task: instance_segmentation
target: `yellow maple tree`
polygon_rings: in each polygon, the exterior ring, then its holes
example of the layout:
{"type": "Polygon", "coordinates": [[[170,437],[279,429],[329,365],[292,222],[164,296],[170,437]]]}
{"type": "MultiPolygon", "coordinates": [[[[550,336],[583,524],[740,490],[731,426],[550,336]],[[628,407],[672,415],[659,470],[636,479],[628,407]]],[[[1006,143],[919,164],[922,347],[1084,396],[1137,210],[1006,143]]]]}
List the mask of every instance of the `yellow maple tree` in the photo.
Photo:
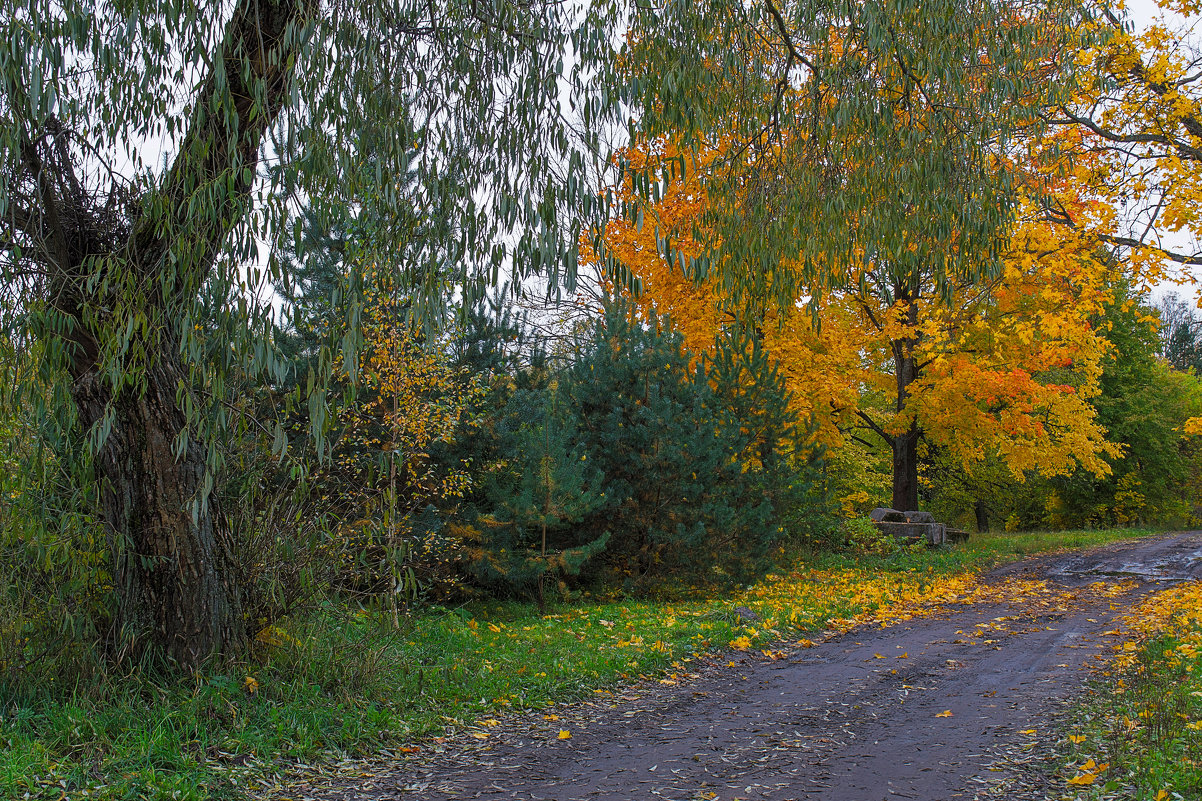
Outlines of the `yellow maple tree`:
{"type": "MultiPolygon", "coordinates": [[[[1158,0],[1155,14],[1138,27],[1123,15],[1123,6],[1097,3],[1086,27],[1092,44],[1077,55],[1081,81],[1071,101],[1048,116],[1052,123],[1073,134],[1062,138],[1065,171],[1104,206],[1105,213],[1081,220],[1069,211],[1058,213],[1062,223],[1121,252],[1138,293],[1168,282],[1197,286],[1197,268],[1202,267],[1202,60],[1194,27],[1202,6],[1197,0],[1158,0]]],[[[1186,436],[1202,431],[1202,419],[1192,420],[1183,428],[1186,436]]]]}
{"type": "MultiPolygon", "coordinates": [[[[904,259],[851,260],[830,264],[792,306],[750,301],[710,278],[699,281],[687,273],[687,264],[702,250],[707,171],[724,150],[722,141],[707,150],[682,150],[667,139],[631,147],[622,155],[638,170],[674,162],[683,166],[661,185],[658,200],[645,204],[640,212],[611,221],[604,233],[606,253],[633,275],[637,307],[669,316],[696,353],[711,349],[721,328],[740,322],[752,325],[786,377],[796,411],[812,420],[813,441],[834,449],[885,444],[893,454],[893,505],[909,509],[917,507],[917,444],[920,439],[953,454],[967,470],[988,456],[1000,456],[1017,477],[1032,471],[1055,476],[1083,467],[1101,475],[1109,470],[1105,457],[1117,453],[1097,423],[1088,399],[1095,394],[1107,341],[1089,322],[1109,299],[1107,280],[1112,268],[1091,238],[1047,215],[1045,193],[1023,205],[1002,273],[992,280],[937,280],[935,275],[904,259]]],[[[1049,188],[1058,205],[1082,217],[1097,214],[1094,201],[1073,192],[1076,184],[1062,178],[1049,188]]],[[[616,193],[630,206],[639,202],[629,182],[616,193]]]]}
{"type": "Polygon", "coordinates": [[[1098,3],[1088,22],[1086,35],[1093,43],[1077,55],[1081,78],[1072,99],[1048,116],[1053,124],[1071,131],[1073,138],[1060,138],[1074,179],[1106,204],[1107,213],[1090,220],[1080,220],[1066,210],[1061,216],[1064,223],[1090,230],[1100,240],[1125,251],[1139,290],[1163,281],[1190,282],[1188,268],[1202,265],[1202,253],[1197,246],[1202,229],[1202,64],[1188,19],[1202,10],[1197,0],[1158,0],[1158,14],[1138,30],[1110,4],[1098,3]],[[1176,247],[1173,242],[1188,239],[1192,247],[1176,247]]]}

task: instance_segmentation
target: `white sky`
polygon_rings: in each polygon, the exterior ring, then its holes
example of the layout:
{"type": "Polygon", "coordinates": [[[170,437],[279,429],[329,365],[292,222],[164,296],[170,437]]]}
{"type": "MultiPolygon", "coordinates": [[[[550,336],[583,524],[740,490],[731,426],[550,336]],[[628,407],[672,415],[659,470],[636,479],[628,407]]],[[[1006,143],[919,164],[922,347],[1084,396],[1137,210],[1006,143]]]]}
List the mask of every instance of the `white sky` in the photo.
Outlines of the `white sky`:
{"type": "MultiPolygon", "coordinates": [[[[1126,8],[1129,17],[1136,31],[1146,30],[1152,23],[1164,14],[1155,0],[1126,0],[1126,8]]],[[[1195,268],[1192,272],[1194,279],[1193,285],[1180,286],[1170,283],[1161,284],[1153,288],[1151,293],[1154,303],[1168,294],[1176,294],[1184,298],[1197,295],[1202,287],[1199,269],[1195,268]]],[[[1165,246],[1187,253],[1198,252],[1202,247],[1195,236],[1183,233],[1162,232],[1162,241],[1165,246]]],[[[1195,33],[1202,20],[1198,18],[1188,19],[1176,14],[1167,14],[1168,20],[1173,28],[1192,29],[1195,33]]],[[[1197,300],[1202,306],[1202,297],[1197,300]]]]}
{"type": "MultiPolygon", "coordinates": [[[[1156,0],[1126,0],[1126,9],[1130,19],[1136,30],[1144,29],[1162,14],[1156,0]]],[[[138,160],[144,165],[151,166],[173,156],[173,147],[163,138],[154,138],[138,143],[138,160]]],[[[1165,232],[1163,240],[1165,245],[1189,252],[1194,252],[1202,249],[1192,236],[1165,232]]],[[[1175,292],[1183,296],[1195,295],[1202,283],[1196,276],[1195,287],[1167,284],[1153,288],[1153,298],[1157,299],[1170,292],[1175,292]]],[[[245,267],[246,278],[250,279],[250,269],[265,270],[269,251],[268,243],[260,242],[258,257],[245,267]]],[[[275,294],[261,281],[247,280],[247,290],[256,293],[265,293],[268,297],[275,294]]],[[[118,157],[119,164],[123,160],[126,166],[135,161],[131,152],[118,157]]],[[[1178,24],[1199,23],[1197,19],[1190,21],[1177,17],[1173,21],[1178,24]]]]}

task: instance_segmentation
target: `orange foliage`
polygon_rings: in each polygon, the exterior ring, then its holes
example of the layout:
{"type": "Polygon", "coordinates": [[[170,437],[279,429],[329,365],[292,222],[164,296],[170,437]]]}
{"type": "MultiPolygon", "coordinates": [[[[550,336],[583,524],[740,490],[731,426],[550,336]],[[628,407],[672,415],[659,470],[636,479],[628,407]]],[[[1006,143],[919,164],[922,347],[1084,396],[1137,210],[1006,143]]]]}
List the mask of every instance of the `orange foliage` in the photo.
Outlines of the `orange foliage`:
{"type": "MultiPolygon", "coordinates": [[[[642,291],[634,300],[641,311],[668,315],[695,353],[711,349],[721,328],[750,312],[769,352],[779,361],[799,414],[813,417],[815,442],[838,448],[867,430],[893,437],[916,425],[928,441],[951,452],[968,468],[992,454],[1001,457],[1017,477],[1032,469],[1047,475],[1063,474],[1081,466],[1101,475],[1109,469],[1103,457],[1117,453],[1097,424],[1088,399],[1097,393],[1101,361],[1109,345],[1089,321],[1110,298],[1106,280],[1109,270],[1091,239],[1074,228],[1049,220],[1040,204],[1023,207],[1001,275],[987,283],[952,282],[950,297],[937,294],[933,275],[903,274],[900,294],[886,264],[858,262],[829,265],[824,280],[786,309],[759,298],[744,306],[712,276],[696,282],[680,268],[701,253],[706,234],[700,227],[707,201],[706,186],[712,164],[723,154],[721,142],[706,151],[686,152],[663,140],[629,148],[624,155],[637,170],[683,160],[685,171],[661,184],[659,200],[643,206],[641,226],[628,217],[610,222],[603,235],[608,254],[631,271],[642,291]],[[895,356],[900,352],[921,368],[899,395],[895,356]],[[671,263],[663,257],[665,239],[676,256],[671,263]]],[[[1063,207],[1082,217],[1098,213],[1090,199],[1073,194],[1071,180],[1052,187],[1063,207]]],[[[629,181],[616,193],[629,208],[640,202],[629,181]]]]}

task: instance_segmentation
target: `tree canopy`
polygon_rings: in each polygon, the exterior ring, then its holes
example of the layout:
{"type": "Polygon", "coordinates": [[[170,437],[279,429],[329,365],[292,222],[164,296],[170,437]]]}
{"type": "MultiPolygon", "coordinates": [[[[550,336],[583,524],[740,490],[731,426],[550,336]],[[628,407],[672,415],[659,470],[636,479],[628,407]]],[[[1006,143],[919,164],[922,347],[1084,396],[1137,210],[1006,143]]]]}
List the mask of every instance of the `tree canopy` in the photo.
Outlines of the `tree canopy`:
{"type": "MultiPolygon", "coordinates": [[[[25,0],[0,21],[0,324],[12,344],[2,352],[21,381],[7,399],[55,422],[37,430],[104,526],[116,599],[112,628],[115,653],[158,651],[186,667],[239,647],[247,638],[229,514],[220,507],[228,445],[251,428],[267,433],[273,458],[287,456],[294,412],[301,408],[319,452],[329,455],[330,389],[351,387],[383,360],[363,343],[373,282],[390,287],[390,321],[399,310],[428,329],[508,274],[516,288],[535,275],[554,293],[574,282],[580,249],[608,268],[622,266],[604,234],[607,214],[620,207],[637,231],[674,180],[697,180],[707,200],[688,233],[652,229],[648,246],[691,279],[707,279],[753,339],[758,323],[866,292],[872,269],[890,271],[878,284],[882,309],[913,301],[910,277],[921,276],[922,296],[950,304],[966,286],[1003,280],[1016,213],[1029,200],[1009,164],[1023,141],[1048,125],[1047,107],[1069,108],[1076,51],[1097,32],[1079,3],[1017,0],[938,0],[592,3],[237,0],[215,5],[137,0],[25,0]],[[307,282],[329,294],[324,337],[308,336],[299,360],[274,324],[273,287],[307,282]],[[672,158],[613,159],[613,144],[676,141],[672,158]],[[340,238],[352,248],[321,271],[305,259],[340,238]],[[249,409],[242,390],[266,387],[271,401],[249,409]]],[[[759,366],[765,352],[758,341],[747,347],[759,366]]]]}

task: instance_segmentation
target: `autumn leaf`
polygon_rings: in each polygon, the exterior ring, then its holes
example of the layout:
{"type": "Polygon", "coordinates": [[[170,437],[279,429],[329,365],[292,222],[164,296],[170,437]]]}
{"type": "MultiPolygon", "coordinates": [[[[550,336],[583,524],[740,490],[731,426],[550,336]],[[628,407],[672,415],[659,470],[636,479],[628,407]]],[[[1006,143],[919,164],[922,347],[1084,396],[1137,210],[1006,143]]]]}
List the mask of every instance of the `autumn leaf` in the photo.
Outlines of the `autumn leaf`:
{"type": "Polygon", "coordinates": [[[573,738],[569,730],[563,729],[565,730],[560,730],[557,736],[557,739],[562,740],[567,740],[573,738]]]}
{"type": "Polygon", "coordinates": [[[944,711],[936,714],[935,717],[940,718],[949,718],[954,716],[951,710],[944,710],[944,711]]]}
{"type": "Polygon", "coordinates": [[[1089,759],[1085,763],[1078,767],[1079,772],[1077,776],[1067,780],[1067,784],[1077,786],[1085,786],[1094,784],[1100,774],[1109,768],[1109,763],[1095,764],[1094,759],[1089,759]]]}

